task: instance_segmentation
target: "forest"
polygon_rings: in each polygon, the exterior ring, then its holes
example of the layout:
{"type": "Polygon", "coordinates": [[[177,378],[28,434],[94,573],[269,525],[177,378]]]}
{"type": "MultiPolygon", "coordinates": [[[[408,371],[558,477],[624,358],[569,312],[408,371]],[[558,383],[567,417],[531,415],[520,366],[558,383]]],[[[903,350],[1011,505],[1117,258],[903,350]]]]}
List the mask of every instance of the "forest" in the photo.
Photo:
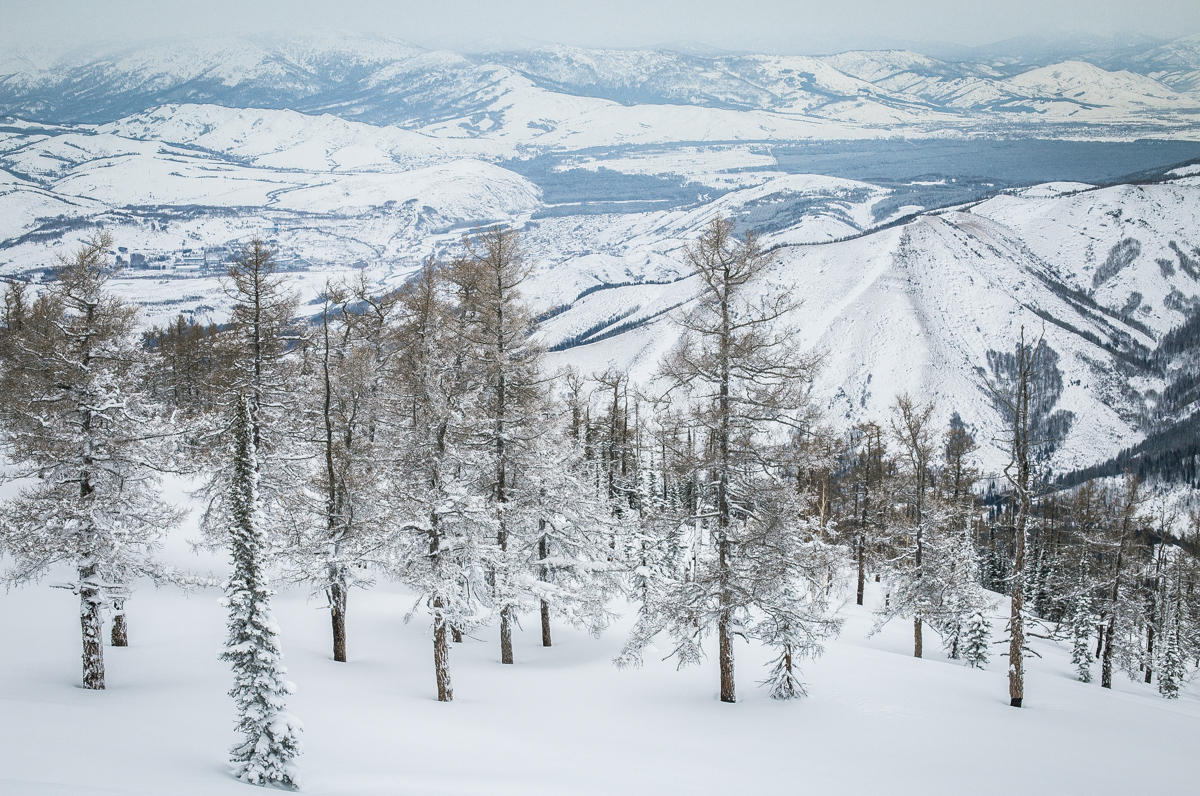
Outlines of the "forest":
{"type": "Polygon", "coordinates": [[[40,287],[9,280],[0,321],[0,446],[19,491],[0,506],[0,539],[7,586],[31,583],[64,564],[77,575],[66,587],[79,597],[85,689],[105,688],[105,647],[127,644],[126,604],[139,577],[192,589],[218,585],[158,559],[163,539],[183,518],[161,493],[164,476],[182,473],[200,482],[202,545],[229,553],[233,574],[223,583],[235,719],[244,739],[229,751],[238,777],[252,784],[297,787],[302,725],[289,711],[280,630],[271,613],[272,583],[305,587],[325,600],[332,658],[350,665],[352,593],[385,578],[403,584],[431,624],[430,683],[442,703],[454,700],[452,653],[465,634],[498,625],[501,664],[513,665],[512,632],[521,617],[535,617],[548,648],[557,622],[602,634],[623,599],[638,612],[615,666],[638,666],[654,639],[682,666],[701,663],[706,640],[717,641],[720,701],[735,704],[735,640],[754,639],[775,655],[761,682],[776,700],[803,697],[809,687],[800,668],[840,631],[839,607],[878,582],[886,596],[873,615],[877,629],[896,620],[912,627],[912,655],[935,643],[966,667],[1008,658],[1009,705],[1023,707],[1030,636],[1066,640],[1078,678],[1108,689],[1121,672],[1173,699],[1200,665],[1200,514],[1129,472],[1105,471],[1066,486],[1053,481],[1048,457],[1075,417],[1054,407],[1063,387],[1056,354],[1031,328],[989,353],[986,380],[1007,461],[1001,478],[984,478],[976,462],[977,441],[956,415],[942,428],[938,407],[919,396],[896,395],[888,416],[842,429],[823,413],[809,390],[821,359],[801,348],[787,320],[798,305],[792,295],[761,295],[755,283],[774,255],[719,216],[684,253],[701,289],[696,301],[672,311],[679,339],[647,384],[615,369],[593,374],[552,368],[533,334],[538,320],[520,292],[531,268],[517,231],[501,226],[473,231],[453,260],[428,262],[399,289],[387,289],[366,277],[327,285],[316,304],[301,307],[270,246],[254,238],[234,257],[223,286],[233,310],[225,324],[198,325],[181,316],[166,327],[140,327],[136,308],[110,291],[112,238],[99,230],[40,287]],[[1006,600],[1009,606],[1004,638],[994,638],[990,616],[1006,600]]]}

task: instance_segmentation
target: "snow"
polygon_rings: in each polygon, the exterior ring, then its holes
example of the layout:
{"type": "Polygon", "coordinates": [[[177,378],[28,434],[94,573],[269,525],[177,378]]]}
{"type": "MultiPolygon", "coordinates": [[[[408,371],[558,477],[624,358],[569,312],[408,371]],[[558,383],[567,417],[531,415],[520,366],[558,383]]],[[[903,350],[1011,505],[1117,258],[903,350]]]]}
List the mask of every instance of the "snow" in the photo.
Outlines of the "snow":
{"type": "Polygon", "coordinates": [[[1084,183],[1064,181],[1056,181],[1033,186],[1014,192],[1018,195],[1030,198],[1048,198],[1091,189],[1096,186],[1084,183]]]}
{"type": "Polygon", "coordinates": [[[1193,164],[1186,166],[1180,167],[1172,170],[1168,173],[1173,176],[1181,177],[1194,176],[1200,174],[1200,164],[1193,164]]]}
{"type": "Polygon", "coordinates": [[[1031,70],[1008,80],[1007,84],[1028,96],[1039,98],[1044,97],[1061,99],[1084,106],[1113,106],[1143,110],[1180,109],[1200,107],[1196,100],[1180,95],[1150,78],[1126,71],[1108,72],[1094,65],[1076,60],[1031,70]]]}
{"type": "Polygon", "coordinates": [[[429,165],[461,157],[496,155],[502,148],[479,143],[443,142],[420,133],[389,126],[377,126],[345,120],[328,114],[306,115],[289,110],[241,109],[193,105],[166,105],[98,128],[129,138],[190,145],[244,159],[266,168],[326,171],[373,169],[396,170],[429,165]]]}
{"type": "MultiPolygon", "coordinates": [[[[1135,319],[1157,337],[1184,321],[1184,314],[1167,300],[1174,290],[1185,297],[1197,295],[1194,280],[1179,266],[1167,277],[1156,259],[1179,260],[1171,242],[1187,255],[1200,245],[1193,225],[1199,187],[1175,184],[1120,186],[1078,192],[1075,185],[998,196],[969,209],[928,214],[905,226],[830,244],[785,247],[761,289],[787,292],[804,305],[790,318],[805,348],[824,355],[813,393],[836,424],[885,419],[895,396],[903,392],[939,404],[938,424],[955,412],[977,429],[985,471],[997,473],[1005,458],[995,445],[999,426],[984,383],[988,350],[1008,350],[1023,325],[1028,333],[1042,335],[1060,356],[1065,388],[1059,407],[1074,412],[1077,420],[1055,455],[1055,469],[1069,469],[1098,461],[1142,440],[1144,432],[1131,418],[1139,411],[1110,352],[1068,328],[1088,329],[1095,339],[1108,340],[1116,328],[1151,349],[1155,339],[1119,318],[1132,293],[1142,295],[1135,319]],[[1130,237],[1140,241],[1140,254],[1127,267],[1097,287],[1093,277],[1113,248],[1130,237]],[[1058,282],[1094,298],[1109,314],[1083,312],[1046,284],[1058,282]]],[[[681,304],[684,312],[698,290],[692,279],[663,286],[625,285],[593,293],[544,323],[540,333],[551,346],[637,305],[629,320],[652,319],[644,326],[608,339],[553,354],[551,360],[589,374],[610,367],[629,368],[635,381],[648,382],[679,333],[663,310],[681,304]]],[[[598,252],[618,253],[633,273],[622,279],[611,276],[620,261],[604,260],[608,282],[670,279],[682,272],[661,270],[662,261],[681,260],[680,248],[711,218],[698,210],[689,214],[665,215],[645,233],[598,223],[595,231],[580,223],[539,226],[530,244],[560,237],[592,252],[587,258],[565,252],[535,275],[528,292],[545,297],[545,308],[569,302],[590,284],[581,278],[596,269],[598,252]],[[606,234],[622,241],[620,246],[605,245],[606,234]]],[[[776,181],[721,197],[726,212],[737,209],[741,196],[766,196],[776,181]]],[[[767,247],[813,229],[811,217],[799,225],[764,237],[767,247]]],[[[835,186],[799,176],[789,184],[792,190],[832,190],[835,186]]],[[[1137,383],[1138,390],[1163,389],[1156,376],[1137,383]]]]}
{"type": "MultiPolygon", "coordinates": [[[[283,590],[273,601],[290,678],[298,687],[288,706],[305,721],[304,752],[298,760],[308,794],[621,794],[802,792],[826,794],[1031,793],[1184,793],[1200,774],[1200,763],[1190,750],[1200,716],[1200,691],[1194,683],[1169,703],[1150,687],[1117,675],[1112,692],[1073,680],[1069,642],[1033,641],[1042,658],[1028,661],[1026,708],[1009,708],[1004,658],[994,656],[987,670],[968,669],[926,644],[926,658],[911,658],[911,626],[898,621],[868,639],[873,618],[864,607],[844,606],[845,629],[821,659],[803,666],[810,697],[780,704],[758,687],[769,651],[739,642],[736,647],[737,705],[718,702],[715,648],[701,666],[680,670],[650,649],[641,669],[618,670],[611,664],[631,624],[631,609],[599,639],[554,622],[555,647],[542,649],[536,617],[515,634],[515,665],[500,665],[495,628],[485,628],[451,651],[455,702],[437,703],[426,617],[403,622],[413,598],[387,581],[351,597],[348,619],[349,663],[331,661],[327,610],[298,590],[283,590]],[[1170,760],[1170,765],[1112,765],[1114,748],[1127,760],[1170,760]]],[[[228,774],[224,755],[235,738],[230,669],[216,658],[224,636],[224,615],[215,589],[190,595],[141,583],[128,605],[131,647],[105,649],[109,690],[94,693],[77,688],[79,634],[74,596],[38,584],[5,593],[0,630],[10,643],[0,670],[0,791],[13,796],[214,796],[249,792],[228,774]]],[[[223,572],[221,555],[191,555],[184,534],[171,537],[166,554],[175,563],[223,572]]],[[[868,604],[882,599],[876,585],[868,583],[868,604]]]]}

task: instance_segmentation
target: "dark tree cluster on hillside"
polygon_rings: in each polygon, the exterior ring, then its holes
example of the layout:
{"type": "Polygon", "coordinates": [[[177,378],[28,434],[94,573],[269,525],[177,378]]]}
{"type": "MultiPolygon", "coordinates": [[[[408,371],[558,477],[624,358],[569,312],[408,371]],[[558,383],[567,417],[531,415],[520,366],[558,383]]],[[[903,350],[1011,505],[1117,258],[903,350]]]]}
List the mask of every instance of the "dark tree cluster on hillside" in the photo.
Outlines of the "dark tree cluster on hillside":
{"type": "Polygon", "coordinates": [[[551,372],[521,287],[532,270],[517,232],[501,227],[475,231],[453,260],[429,261],[401,287],[388,290],[365,277],[326,286],[307,319],[267,244],[254,239],[233,259],[224,284],[232,309],[227,324],[200,326],[183,319],[138,333],[134,309],[112,295],[105,234],[91,239],[39,294],[18,281],[6,286],[0,337],[4,452],[24,484],[0,514],[7,583],[29,582],[59,563],[73,567],[80,602],[86,688],[104,688],[102,623],[111,611],[114,645],[130,632],[122,608],[139,576],[196,587],[205,581],[164,567],[153,555],[179,516],[161,499],[160,476],[169,471],[199,478],[204,541],[230,553],[234,571],[225,585],[230,635],[222,657],[233,666],[240,741],[230,752],[238,776],[251,783],[297,786],[301,723],[286,710],[289,693],[267,575],[308,588],[328,606],[333,660],[352,666],[354,643],[346,628],[354,591],[384,577],[404,583],[414,596],[405,618],[429,623],[436,699],[453,701],[452,650],[477,627],[499,625],[499,662],[514,665],[512,635],[522,615],[537,615],[544,647],[553,645],[555,621],[601,633],[619,596],[634,606],[637,621],[615,664],[635,667],[653,641],[666,639],[679,665],[699,663],[715,645],[720,700],[734,703],[736,641],[753,639],[774,653],[762,682],[774,699],[804,696],[801,666],[840,631],[839,602],[872,598],[876,631],[897,619],[912,629],[914,657],[924,657],[932,640],[967,666],[985,667],[998,643],[1009,661],[1010,704],[1023,705],[1028,638],[1044,634],[1070,642],[1079,678],[1109,687],[1118,668],[1157,687],[1170,699],[1200,663],[1200,520],[1151,497],[1134,476],[1050,490],[1048,456],[1076,418],[1056,406],[1063,387],[1056,354],[1044,340],[1019,339],[989,356],[987,387],[1003,426],[998,442],[1011,455],[1002,478],[985,479],[976,467],[973,430],[920,397],[897,395],[887,416],[837,431],[809,397],[819,360],[798,348],[794,323],[808,308],[765,287],[774,262],[752,233],[738,238],[730,221],[717,217],[685,254],[698,292],[673,318],[681,335],[650,380],[639,385],[619,370],[551,372]],[[1003,640],[993,642],[992,617],[1003,594],[1012,599],[1003,640]]]}

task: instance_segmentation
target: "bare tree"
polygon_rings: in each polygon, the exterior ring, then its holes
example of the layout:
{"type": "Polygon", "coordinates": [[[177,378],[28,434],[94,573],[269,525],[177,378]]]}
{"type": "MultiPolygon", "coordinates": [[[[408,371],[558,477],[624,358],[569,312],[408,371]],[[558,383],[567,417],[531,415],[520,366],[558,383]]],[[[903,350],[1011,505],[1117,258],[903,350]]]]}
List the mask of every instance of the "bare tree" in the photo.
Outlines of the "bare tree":
{"type": "Polygon", "coordinates": [[[702,638],[714,629],[718,638],[721,701],[735,702],[733,638],[738,633],[753,634],[780,650],[779,667],[772,677],[773,695],[784,697],[802,694],[793,668],[800,658],[820,652],[819,640],[836,631],[837,623],[826,615],[825,588],[804,589],[800,584],[822,579],[820,524],[801,519],[798,500],[783,475],[792,460],[792,436],[808,434],[815,424],[814,412],[805,395],[817,362],[798,351],[783,316],[797,307],[787,295],[757,296],[754,284],[773,260],[752,234],[736,240],[732,221],[717,217],[685,254],[701,288],[694,310],[676,319],[683,335],[660,369],[662,421],[673,428],[662,439],[674,442],[674,455],[692,485],[685,522],[700,532],[691,539],[690,561],[679,578],[665,585],[646,609],[618,663],[636,663],[640,651],[659,630],[669,629],[677,644],[675,652],[682,664],[700,659],[702,638]],[[758,610],[764,619],[753,624],[752,612],[758,610]]]}
{"type": "Polygon", "coordinates": [[[1013,548],[1011,574],[1009,580],[1011,607],[1009,622],[1009,689],[1011,706],[1021,708],[1024,696],[1024,661],[1027,633],[1025,625],[1028,572],[1027,552],[1037,476],[1035,469],[1048,453],[1055,438],[1064,434],[1072,421],[1071,413],[1051,411],[1062,390],[1062,379],[1056,365],[1057,356],[1041,336],[1035,343],[1027,343],[1023,325],[1012,353],[989,352],[988,356],[993,375],[988,384],[994,404],[1005,424],[1003,440],[1009,452],[1009,460],[1003,470],[1012,493],[1012,516],[1013,548]]]}

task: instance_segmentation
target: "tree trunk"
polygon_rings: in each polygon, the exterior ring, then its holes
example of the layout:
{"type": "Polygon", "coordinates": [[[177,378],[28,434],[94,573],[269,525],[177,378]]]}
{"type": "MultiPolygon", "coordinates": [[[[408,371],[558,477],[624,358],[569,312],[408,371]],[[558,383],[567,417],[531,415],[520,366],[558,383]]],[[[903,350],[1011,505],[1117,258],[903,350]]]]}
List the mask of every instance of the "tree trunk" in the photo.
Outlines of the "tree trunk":
{"type": "Polygon", "coordinates": [[[336,581],[331,583],[328,592],[330,604],[333,641],[333,657],[336,662],[347,662],[345,621],[348,593],[346,586],[342,583],[336,581]]]}
{"type": "MultiPolygon", "coordinates": [[[[1022,612],[1023,608],[1023,585],[1014,577],[1011,596],[1012,604],[1010,618],[1011,635],[1009,647],[1009,664],[1010,706],[1020,708],[1023,701],[1023,673],[1024,633],[1022,612]]],[[[1022,550],[1018,555],[1024,554],[1022,550]]]]}
{"type": "Polygon", "coordinates": [[[549,605],[545,600],[541,600],[540,604],[542,639],[543,647],[552,647],[549,605]]]}
{"type": "Polygon", "coordinates": [[[1104,626],[1105,612],[1101,612],[1100,617],[1100,621],[1097,626],[1097,641],[1094,659],[1100,659],[1103,650],[1104,634],[1104,626]]]}
{"type": "Polygon", "coordinates": [[[451,631],[452,641],[455,643],[462,643],[463,639],[461,630],[457,627],[451,625],[451,631]]]}
{"type": "Polygon", "coordinates": [[[97,574],[97,568],[94,563],[78,567],[81,621],[83,649],[83,687],[87,689],[103,690],[105,686],[105,677],[102,640],[102,628],[101,597],[99,588],[93,579],[97,574]]]}
{"type": "MultiPolygon", "coordinates": [[[[1154,627],[1152,623],[1147,626],[1147,639],[1146,662],[1144,682],[1151,685],[1153,673],[1152,665],[1154,650],[1154,627]]],[[[1151,618],[1153,621],[1153,613],[1151,618]]]]}
{"type": "Polygon", "coordinates": [[[922,624],[922,620],[918,617],[914,617],[914,657],[921,658],[923,651],[922,624]]]}
{"type": "Polygon", "coordinates": [[[448,665],[449,649],[447,642],[447,622],[440,610],[444,607],[441,597],[436,597],[433,603],[434,611],[434,661],[438,692],[438,700],[442,702],[448,702],[453,700],[453,693],[448,665]]]}
{"type": "Polygon", "coordinates": [[[1112,667],[1115,648],[1113,637],[1115,633],[1116,617],[1120,599],[1121,578],[1123,562],[1123,552],[1124,537],[1116,557],[1109,621],[1105,634],[1101,674],[1101,687],[1112,689],[1112,667]]]}
{"type": "Polygon", "coordinates": [[[864,604],[865,573],[865,563],[864,542],[860,535],[857,547],[857,600],[856,604],[860,606],[864,604]]]}
{"type": "MultiPolygon", "coordinates": [[[[542,641],[544,647],[552,647],[549,606],[545,600],[541,600],[540,605],[542,641]]],[[[545,518],[540,518],[539,523],[540,529],[543,533],[539,540],[539,558],[544,561],[548,556],[548,543],[544,532],[546,524],[545,518]]],[[[548,582],[549,576],[549,568],[542,564],[540,574],[542,580],[548,582]]]]}
{"type": "Polygon", "coordinates": [[[124,599],[118,598],[113,601],[114,612],[111,631],[111,646],[118,647],[124,647],[128,646],[127,623],[124,607],[124,599]]]}
{"type": "Polygon", "coordinates": [[[1112,640],[1115,629],[1115,613],[1110,616],[1110,620],[1105,635],[1105,640],[1102,658],[1101,681],[1101,687],[1112,689],[1112,669],[1114,649],[1114,645],[1112,640]]]}
{"type": "Polygon", "coordinates": [[[720,698],[722,702],[732,703],[736,701],[734,678],[734,659],[729,615],[726,610],[721,616],[718,622],[720,674],[721,687],[720,698]]]}
{"type": "Polygon", "coordinates": [[[501,648],[502,664],[513,664],[513,656],[511,630],[511,607],[505,607],[501,612],[500,636],[501,648]]]}

